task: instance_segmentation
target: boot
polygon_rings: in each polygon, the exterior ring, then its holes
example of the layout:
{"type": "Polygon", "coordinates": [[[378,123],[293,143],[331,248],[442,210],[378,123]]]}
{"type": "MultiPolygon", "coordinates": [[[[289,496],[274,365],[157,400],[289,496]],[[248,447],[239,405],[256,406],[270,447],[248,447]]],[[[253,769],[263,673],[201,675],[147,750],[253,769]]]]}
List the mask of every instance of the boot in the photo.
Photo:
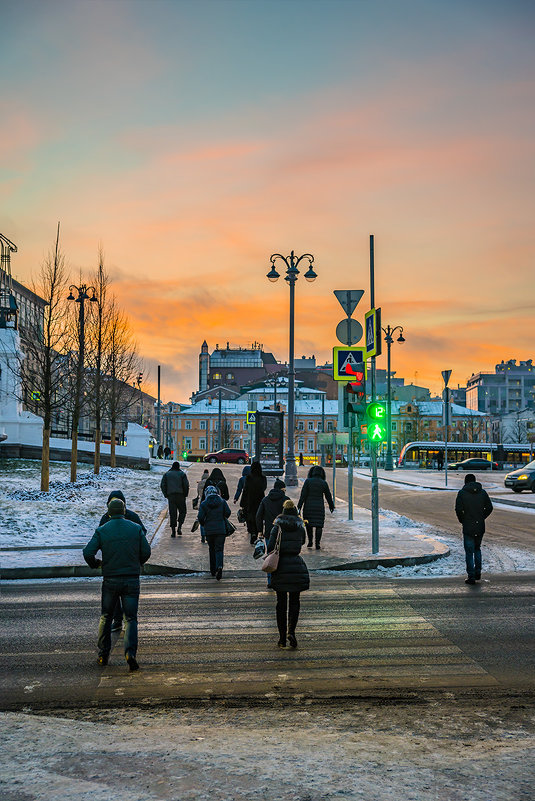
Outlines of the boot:
{"type": "Polygon", "coordinates": [[[172,527],[171,532],[171,538],[175,538],[176,536],[176,527],[172,527]]]}
{"type": "Polygon", "coordinates": [[[322,530],[320,529],[316,529],[315,542],[315,550],[319,550],[321,546],[320,545],[322,534],[322,530]]]}
{"type": "Polygon", "coordinates": [[[277,625],[279,632],[279,637],[278,646],[282,648],[286,647],[286,614],[281,613],[278,609],[276,613],[277,621],[277,625]]]}

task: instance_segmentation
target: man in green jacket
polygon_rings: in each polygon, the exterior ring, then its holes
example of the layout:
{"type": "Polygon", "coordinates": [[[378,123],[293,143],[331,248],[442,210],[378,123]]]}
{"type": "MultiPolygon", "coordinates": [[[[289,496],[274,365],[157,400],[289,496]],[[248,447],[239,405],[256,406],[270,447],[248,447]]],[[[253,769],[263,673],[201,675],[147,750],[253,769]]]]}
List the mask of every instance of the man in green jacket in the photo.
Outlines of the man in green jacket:
{"type": "Polygon", "coordinates": [[[139,667],[136,658],[138,639],[138,625],[137,618],[139,599],[141,566],[150,558],[151,550],[141,526],[125,519],[125,504],[120,498],[112,498],[108,505],[109,521],[96,529],[92,538],[83,551],[84,558],[90,567],[95,568],[102,566],[103,579],[102,588],[101,613],[98,637],[98,663],[102,666],[107,665],[111,648],[111,630],[114,610],[117,600],[121,600],[125,619],[124,652],[130,671],[136,671],[139,667]],[[101,550],[102,560],[96,558],[96,553],[101,550]]]}

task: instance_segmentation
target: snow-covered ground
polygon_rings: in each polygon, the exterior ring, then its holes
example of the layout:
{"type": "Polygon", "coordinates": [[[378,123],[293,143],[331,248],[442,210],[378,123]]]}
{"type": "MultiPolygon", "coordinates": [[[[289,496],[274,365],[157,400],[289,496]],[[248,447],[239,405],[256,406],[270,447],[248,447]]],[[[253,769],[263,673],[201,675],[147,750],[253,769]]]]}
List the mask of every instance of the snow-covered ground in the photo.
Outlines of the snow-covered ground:
{"type": "Polygon", "coordinates": [[[75,484],[69,483],[70,465],[60,462],[52,463],[50,471],[50,490],[47,494],[40,491],[40,462],[27,460],[5,460],[0,463],[0,548],[17,547],[42,548],[85,544],[92,535],[106,509],[106,503],[109,493],[116,489],[122,490],[126,498],[128,507],[137,512],[150,533],[154,531],[158,516],[165,504],[160,488],[161,473],[123,468],[102,467],[99,476],[95,476],[90,465],[79,465],[78,478],[75,484]]]}

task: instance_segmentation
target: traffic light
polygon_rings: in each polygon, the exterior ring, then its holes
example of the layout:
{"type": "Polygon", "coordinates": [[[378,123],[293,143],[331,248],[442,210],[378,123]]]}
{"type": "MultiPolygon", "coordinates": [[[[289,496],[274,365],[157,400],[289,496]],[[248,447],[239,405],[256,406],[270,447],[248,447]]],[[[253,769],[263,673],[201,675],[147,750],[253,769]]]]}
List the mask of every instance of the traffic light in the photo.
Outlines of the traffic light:
{"type": "Polygon", "coordinates": [[[355,414],[363,416],[366,408],[366,382],[365,367],[364,363],[359,363],[355,368],[351,368],[350,371],[354,379],[344,386],[344,427],[351,427],[350,415],[355,414]]]}
{"type": "Polygon", "coordinates": [[[367,430],[368,440],[373,443],[382,443],[387,437],[387,426],[386,428],[387,416],[385,404],[378,402],[371,402],[366,409],[366,414],[368,419],[367,430]]]}

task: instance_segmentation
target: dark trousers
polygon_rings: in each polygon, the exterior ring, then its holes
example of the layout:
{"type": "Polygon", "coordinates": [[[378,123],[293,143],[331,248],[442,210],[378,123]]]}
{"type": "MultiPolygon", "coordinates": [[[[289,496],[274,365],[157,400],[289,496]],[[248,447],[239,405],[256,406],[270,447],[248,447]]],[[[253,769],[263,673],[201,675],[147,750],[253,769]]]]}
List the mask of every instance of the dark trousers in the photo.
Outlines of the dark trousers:
{"type": "Polygon", "coordinates": [[[251,543],[255,542],[258,536],[258,529],[256,523],[256,514],[251,514],[247,511],[246,518],[246,524],[247,530],[249,534],[251,543]]]}
{"type": "Polygon", "coordinates": [[[319,545],[321,541],[323,526],[313,526],[309,524],[306,524],[306,528],[308,540],[308,545],[312,545],[313,541],[313,532],[315,527],[315,544],[319,545]]]}
{"type": "Polygon", "coordinates": [[[206,540],[208,544],[209,554],[210,571],[212,575],[215,575],[217,569],[223,568],[224,546],[226,537],[223,535],[206,535],[206,540]]]}
{"type": "Polygon", "coordinates": [[[172,529],[177,529],[177,516],[178,518],[178,528],[182,528],[184,522],[186,517],[186,500],[184,495],[180,493],[172,493],[168,495],[168,501],[170,524],[172,529]]]}
{"type": "Polygon", "coordinates": [[[285,643],[287,634],[294,634],[298,620],[300,608],[300,592],[288,592],[277,591],[276,616],[280,639],[285,643]]]}
{"type": "Polygon", "coordinates": [[[137,619],[140,589],[140,581],[138,576],[104,578],[102,584],[101,607],[101,615],[98,634],[98,649],[99,655],[108,656],[111,648],[111,630],[114,613],[118,599],[121,601],[125,619],[124,650],[125,654],[136,656],[138,641],[138,623],[137,619]]]}
{"type": "Polygon", "coordinates": [[[463,537],[463,542],[465,553],[467,574],[469,578],[480,578],[482,565],[481,546],[481,537],[464,534],[463,537]]]}

